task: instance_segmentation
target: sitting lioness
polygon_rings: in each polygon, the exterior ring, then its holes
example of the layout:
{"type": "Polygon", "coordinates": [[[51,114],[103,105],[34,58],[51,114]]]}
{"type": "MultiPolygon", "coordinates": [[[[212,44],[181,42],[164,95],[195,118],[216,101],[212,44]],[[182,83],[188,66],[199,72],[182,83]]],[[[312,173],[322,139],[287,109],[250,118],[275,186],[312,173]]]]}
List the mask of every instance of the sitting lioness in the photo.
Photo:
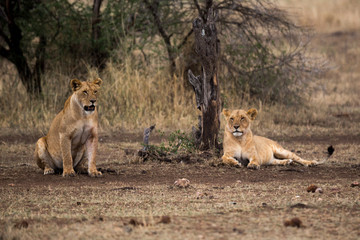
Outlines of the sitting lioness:
{"type": "Polygon", "coordinates": [[[295,154],[283,148],[276,142],[264,137],[253,135],[251,129],[250,130],[251,122],[257,117],[257,110],[252,108],[247,111],[243,110],[235,110],[231,111],[226,109],[222,112],[226,118],[226,122],[223,145],[224,153],[222,160],[225,164],[241,166],[242,164],[237,160],[242,160],[247,159],[249,162],[247,166],[248,168],[259,169],[261,165],[288,165],[294,161],[305,166],[309,166],[316,165],[322,162],[304,160],[295,154]]]}
{"type": "Polygon", "coordinates": [[[52,174],[57,170],[63,170],[63,177],[72,176],[76,175],[74,169],[78,172],[87,172],[92,177],[97,177],[103,175],[96,167],[96,154],[98,142],[98,128],[97,97],[102,80],[99,78],[91,82],[83,82],[77,79],[70,80],[70,85],[74,93],[66,100],[63,110],[59,112],[52,122],[50,129],[47,135],[41,138],[37,141],[34,155],[37,165],[44,170],[44,175],[48,174],[52,174]],[[88,167],[86,170],[86,163],[88,167]]]}

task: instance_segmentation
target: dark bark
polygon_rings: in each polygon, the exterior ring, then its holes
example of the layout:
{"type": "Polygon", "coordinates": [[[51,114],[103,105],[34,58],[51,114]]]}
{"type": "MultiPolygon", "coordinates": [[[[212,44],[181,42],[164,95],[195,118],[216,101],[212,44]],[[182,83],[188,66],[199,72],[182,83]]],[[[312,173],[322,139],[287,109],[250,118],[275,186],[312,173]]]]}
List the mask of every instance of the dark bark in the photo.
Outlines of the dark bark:
{"type": "Polygon", "coordinates": [[[153,129],[155,129],[156,124],[155,124],[151,126],[150,127],[145,129],[144,131],[143,140],[144,145],[143,150],[146,151],[148,149],[149,145],[149,141],[150,133],[151,133],[153,129]]]}
{"type": "Polygon", "coordinates": [[[155,128],[156,124],[153,125],[149,127],[144,130],[143,139],[143,144],[144,144],[143,148],[138,151],[138,156],[142,157],[144,160],[144,162],[148,158],[150,154],[148,150],[149,150],[149,140],[150,134],[155,128]]]}
{"type": "Polygon", "coordinates": [[[198,0],[194,0],[194,4],[196,9],[197,9],[199,16],[203,21],[205,24],[207,21],[207,19],[209,10],[213,5],[213,0],[207,0],[205,1],[205,5],[204,8],[201,8],[200,4],[199,4],[198,0]]]}
{"type": "Polygon", "coordinates": [[[200,149],[209,149],[217,147],[217,141],[220,124],[220,110],[221,106],[219,85],[217,77],[218,60],[220,45],[220,43],[217,37],[217,32],[215,22],[218,14],[213,12],[211,7],[208,12],[206,24],[200,16],[193,21],[193,28],[195,35],[195,47],[196,51],[199,56],[202,67],[202,74],[196,78],[189,69],[189,82],[193,85],[196,95],[197,107],[201,110],[202,114],[200,132],[201,130],[200,143],[200,149]]]}
{"type": "Polygon", "coordinates": [[[100,12],[101,5],[103,1],[101,0],[94,0],[93,5],[92,26],[92,59],[93,57],[92,62],[93,66],[97,67],[101,70],[105,68],[106,62],[108,55],[104,49],[102,49],[101,42],[101,29],[100,25],[101,21],[100,12]]]}
{"type": "Polygon", "coordinates": [[[36,50],[36,62],[34,67],[34,71],[32,71],[21,47],[22,33],[20,27],[16,24],[15,20],[14,13],[19,7],[18,2],[7,0],[4,7],[5,11],[1,12],[6,16],[1,16],[5,19],[8,28],[9,36],[4,32],[0,29],[0,36],[4,41],[7,44],[7,48],[0,46],[0,55],[15,65],[22,83],[25,86],[27,93],[35,97],[40,97],[42,92],[41,85],[41,74],[43,73],[45,64],[45,52],[46,40],[44,36],[39,36],[39,43],[36,50]]]}
{"type": "Polygon", "coordinates": [[[46,43],[46,39],[44,36],[40,36],[38,46],[37,46],[35,54],[36,60],[34,68],[33,79],[34,77],[33,83],[34,81],[35,86],[37,86],[36,92],[40,95],[42,93],[41,84],[41,77],[45,70],[45,58],[46,50],[45,52],[47,41],[46,43]]]}

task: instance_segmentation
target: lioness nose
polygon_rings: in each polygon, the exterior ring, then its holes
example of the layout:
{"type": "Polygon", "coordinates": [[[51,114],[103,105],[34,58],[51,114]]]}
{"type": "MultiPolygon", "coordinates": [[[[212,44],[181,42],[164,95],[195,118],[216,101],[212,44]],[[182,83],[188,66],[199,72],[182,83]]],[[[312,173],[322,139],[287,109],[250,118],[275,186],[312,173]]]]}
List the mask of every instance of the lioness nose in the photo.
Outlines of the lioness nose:
{"type": "Polygon", "coordinates": [[[93,105],[96,101],[97,100],[90,100],[90,101],[93,105]]]}
{"type": "Polygon", "coordinates": [[[237,125],[233,127],[235,128],[236,129],[237,129],[241,126],[237,125]]]}

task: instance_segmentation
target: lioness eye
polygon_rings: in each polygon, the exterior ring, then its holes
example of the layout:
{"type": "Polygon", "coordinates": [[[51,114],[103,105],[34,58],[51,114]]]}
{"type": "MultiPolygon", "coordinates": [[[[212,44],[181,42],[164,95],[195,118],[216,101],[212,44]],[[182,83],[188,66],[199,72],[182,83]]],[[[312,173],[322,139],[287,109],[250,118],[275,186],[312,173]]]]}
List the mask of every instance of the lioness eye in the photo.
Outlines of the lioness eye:
{"type": "Polygon", "coordinates": [[[87,91],[83,91],[83,92],[86,96],[88,93],[87,91]]]}
{"type": "Polygon", "coordinates": [[[245,120],[245,118],[243,117],[241,117],[241,121],[245,120]]]}
{"type": "Polygon", "coordinates": [[[95,94],[98,92],[95,90],[94,93],[95,94]]]}
{"type": "Polygon", "coordinates": [[[231,118],[230,117],[230,121],[233,121],[235,119],[231,118]]]}

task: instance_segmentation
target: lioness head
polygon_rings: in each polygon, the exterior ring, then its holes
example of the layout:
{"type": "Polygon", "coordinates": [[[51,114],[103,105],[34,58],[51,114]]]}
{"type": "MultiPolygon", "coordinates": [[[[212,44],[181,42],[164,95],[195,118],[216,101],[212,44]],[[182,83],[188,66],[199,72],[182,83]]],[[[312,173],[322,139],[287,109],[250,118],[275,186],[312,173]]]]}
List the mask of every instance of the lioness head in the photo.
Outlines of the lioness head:
{"type": "Polygon", "coordinates": [[[86,113],[90,113],[94,111],[97,103],[96,104],[97,99],[98,91],[102,82],[103,81],[99,78],[98,78],[91,82],[83,82],[77,79],[74,79],[70,81],[70,85],[73,91],[73,93],[76,97],[76,99],[80,106],[86,113]]]}
{"type": "Polygon", "coordinates": [[[253,108],[247,111],[243,110],[233,110],[223,109],[222,113],[223,113],[226,119],[226,123],[225,130],[226,131],[230,132],[233,136],[238,137],[239,137],[246,133],[250,128],[250,123],[256,118],[257,114],[257,110],[253,108]]]}

